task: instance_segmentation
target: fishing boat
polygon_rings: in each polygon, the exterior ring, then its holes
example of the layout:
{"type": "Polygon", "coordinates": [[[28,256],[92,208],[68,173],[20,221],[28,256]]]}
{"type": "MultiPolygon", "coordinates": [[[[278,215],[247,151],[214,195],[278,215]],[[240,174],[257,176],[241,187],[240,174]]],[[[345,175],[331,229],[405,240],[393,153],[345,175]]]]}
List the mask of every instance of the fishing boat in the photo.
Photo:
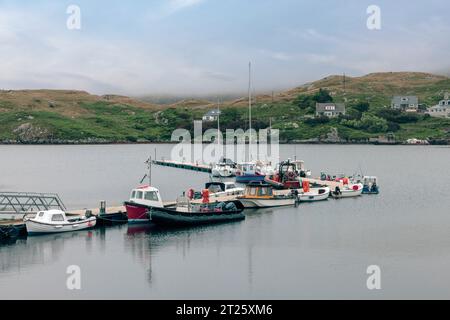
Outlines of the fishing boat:
{"type": "Polygon", "coordinates": [[[128,223],[146,223],[150,222],[150,209],[154,207],[160,208],[164,208],[166,205],[162,201],[159,190],[157,188],[147,185],[145,185],[134,189],[131,192],[130,199],[124,203],[127,213],[128,223]]]}
{"type": "Polygon", "coordinates": [[[378,181],[377,177],[373,176],[364,176],[362,180],[363,188],[362,194],[379,194],[380,190],[379,191],[378,181]]]}
{"type": "Polygon", "coordinates": [[[215,164],[212,169],[211,173],[213,177],[224,177],[222,178],[234,177],[236,174],[236,163],[235,163],[229,159],[228,159],[222,158],[219,163],[215,164]]]}
{"type": "Polygon", "coordinates": [[[245,215],[243,213],[244,208],[239,201],[219,202],[211,203],[208,198],[204,198],[202,203],[192,203],[188,197],[183,196],[177,199],[176,207],[170,208],[151,208],[151,216],[152,222],[159,225],[176,227],[191,226],[222,223],[236,221],[245,219],[245,215]]]}
{"type": "Polygon", "coordinates": [[[318,187],[310,187],[310,183],[307,181],[303,181],[302,184],[302,189],[298,190],[298,198],[300,202],[314,202],[326,200],[329,198],[330,194],[331,191],[329,187],[324,186],[318,187]]]}
{"type": "Polygon", "coordinates": [[[345,183],[343,188],[336,187],[334,191],[330,193],[332,197],[337,199],[342,198],[357,197],[361,195],[363,191],[363,185],[359,183],[357,184],[350,185],[346,184],[345,183]]]}
{"type": "Polygon", "coordinates": [[[243,196],[239,196],[238,199],[243,205],[246,208],[262,208],[275,207],[288,206],[295,205],[296,201],[295,195],[289,191],[283,190],[285,191],[276,190],[272,185],[259,181],[261,182],[253,182],[249,183],[246,187],[245,193],[243,196]]]}
{"type": "Polygon", "coordinates": [[[25,216],[24,220],[26,227],[27,233],[30,235],[39,234],[58,233],[69,232],[88,229],[95,227],[96,223],[96,217],[81,217],[72,219],[68,219],[64,211],[58,210],[49,210],[47,211],[41,211],[37,213],[35,217],[29,217],[25,216]]]}
{"type": "Polygon", "coordinates": [[[282,162],[278,165],[278,169],[276,174],[265,176],[264,182],[273,186],[278,189],[300,189],[300,173],[297,169],[297,164],[289,160],[282,162]]]}
{"type": "Polygon", "coordinates": [[[265,175],[274,175],[274,169],[268,164],[258,161],[253,162],[249,162],[241,163],[237,165],[236,178],[236,182],[239,183],[246,184],[255,181],[264,181],[265,175]]]}
{"type": "MultiPolygon", "coordinates": [[[[205,186],[204,190],[208,190],[210,198],[218,198],[225,197],[243,195],[245,188],[237,187],[234,182],[207,182],[205,186]]],[[[188,197],[192,199],[199,199],[203,196],[201,192],[195,192],[192,194],[193,190],[192,189],[188,191],[188,197]]]]}

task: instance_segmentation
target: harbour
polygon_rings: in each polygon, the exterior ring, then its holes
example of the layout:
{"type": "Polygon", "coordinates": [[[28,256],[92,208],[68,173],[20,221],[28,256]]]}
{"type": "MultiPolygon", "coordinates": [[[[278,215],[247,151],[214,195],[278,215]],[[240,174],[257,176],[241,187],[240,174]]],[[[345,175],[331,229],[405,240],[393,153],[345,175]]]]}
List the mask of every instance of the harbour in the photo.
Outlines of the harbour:
{"type": "MultiPolygon", "coordinates": [[[[316,177],[322,169],[328,172],[352,172],[361,166],[368,173],[377,175],[383,183],[380,195],[302,204],[297,206],[246,210],[246,220],[231,223],[175,229],[167,229],[151,224],[142,225],[122,224],[69,233],[29,237],[25,235],[0,245],[0,295],[2,299],[43,297],[40,288],[41,279],[47,283],[45,298],[138,298],[169,299],[184,298],[188,293],[191,298],[253,298],[257,299],[346,298],[447,297],[445,266],[450,266],[450,257],[445,250],[450,219],[448,214],[449,200],[444,191],[446,185],[448,148],[427,146],[425,153],[416,148],[380,146],[280,146],[280,158],[302,158],[316,177]],[[367,265],[378,264],[384,269],[383,277],[390,285],[375,293],[365,289],[367,265]],[[83,269],[83,289],[80,293],[68,291],[64,286],[67,267],[75,262],[83,269]],[[440,172],[422,170],[423,163],[442,168],[440,172]],[[433,189],[417,188],[417,180],[425,184],[432,181],[433,189]],[[197,285],[206,276],[210,284],[197,285]],[[416,160],[405,163],[405,158],[416,160]]],[[[83,215],[88,207],[95,214],[100,212],[100,199],[106,200],[107,213],[124,210],[122,202],[128,199],[131,188],[137,185],[143,174],[143,162],[156,147],[161,157],[168,157],[172,146],[127,145],[123,146],[43,146],[1,147],[2,190],[38,190],[42,192],[58,192],[68,211],[83,215]],[[25,166],[19,165],[14,160],[18,154],[24,159],[25,166]],[[55,155],[43,161],[30,161],[43,158],[44,153],[55,155]]],[[[193,187],[201,191],[210,174],[154,165],[152,172],[153,184],[158,186],[164,199],[171,200],[193,187]]]]}

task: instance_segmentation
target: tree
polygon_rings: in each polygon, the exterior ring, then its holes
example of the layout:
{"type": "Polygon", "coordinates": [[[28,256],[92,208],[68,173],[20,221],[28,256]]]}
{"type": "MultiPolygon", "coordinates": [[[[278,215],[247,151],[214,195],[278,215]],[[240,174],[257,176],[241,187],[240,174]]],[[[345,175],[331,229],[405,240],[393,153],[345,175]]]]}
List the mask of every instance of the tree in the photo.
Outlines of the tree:
{"type": "Polygon", "coordinates": [[[316,102],[319,103],[324,103],[333,102],[333,99],[329,92],[325,89],[320,88],[318,92],[314,95],[312,99],[316,102]]]}
{"type": "Polygon", "coordinates": [[[316,103],[324,103],[333,102],[333,99],[329,92],[325,89],[320,88],[318,92],[313,95],[300,95],[294,100],[294,104],[298,106],[301,109],[307,110],[309,112],[314,112],[316,103]]]}
{"type": "Polygon", "coordinates": [[[354,106],[352,107],[362,113],[367,112],[369,110],[370,106],[371,105],[367,102],[360,102],[358,103],[354,106]]]}

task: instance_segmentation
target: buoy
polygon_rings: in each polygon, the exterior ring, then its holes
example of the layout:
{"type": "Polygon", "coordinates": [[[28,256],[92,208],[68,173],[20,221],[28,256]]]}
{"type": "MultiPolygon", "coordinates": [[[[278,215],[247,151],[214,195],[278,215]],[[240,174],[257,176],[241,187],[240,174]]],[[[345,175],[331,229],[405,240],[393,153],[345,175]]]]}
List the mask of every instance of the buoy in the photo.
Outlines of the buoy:
{"type": "Polygon", "coordinates": [[[187,195],[190,200],[192,200],[194,198],[194,194],[195,192],[192,188],[188,190],[187,195]]]}
{"type": "Polygon", "coordinates": [[[202,192],[202,203],[207,204],[210,202],[209,198],[210,194],[208,189],[204,189],[202,192]]]}
{"type": "Polygon", "coordinates": [[[307,181],[303,180],[302,182],[302,186],[303,192],[308,193],[306,192],[310,192],[310,185],[309,181],[307,181]]]}

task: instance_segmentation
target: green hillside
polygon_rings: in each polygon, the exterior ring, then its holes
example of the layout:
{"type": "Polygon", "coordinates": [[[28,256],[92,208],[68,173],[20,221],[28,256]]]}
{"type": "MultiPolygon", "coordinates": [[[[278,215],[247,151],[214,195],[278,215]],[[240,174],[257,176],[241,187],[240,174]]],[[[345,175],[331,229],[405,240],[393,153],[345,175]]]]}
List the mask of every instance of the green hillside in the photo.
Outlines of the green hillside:
{"type": "MultiPolygon", "coordinates": [[[[257,129],[268,127],[270,123],[281,131],[281,139],[285,142],[326,140],[332,130],[337,130],[340,140],[351,142],[364,142],[368,139],[393,133],[398,141],[414,138],[446,141],[450,139],[450,119],[435,119],[423,114],[407,114],[389,110],[390,100],[393,95],[418,95],[423,108],[437,103],[450,88],[450,78],[424,73],[377,73],[359,77],[348,77],[332,76],[274,95],[259,95],[255,97],[253,112],[253,127],[257,129]],[[316,101],[331,102],[345,102],[347,106],[347,115],[336,119],[314,118],[314,106],[316,101]]],[[[171,104],[154,104],[131,98],[113,95],[97,96],[78,91],[36,90],[26,91],[0,91],[0,142],[5,143],[105,143],[128,142],[158,142],[169,141],[173,130],[177,128],[193,129],[193,119],[200,119],[205,112],[215,107],[214,103],[201,99],[187,99],[171,104]]],[[[222,107],[223,113],[221,120],[222,127],[232,129],[248,127],[248,100],[242,99],[226,101],[222,107]]],[[[215,123],[205,124],[204,129],[215,127],[215,123]]]]}

